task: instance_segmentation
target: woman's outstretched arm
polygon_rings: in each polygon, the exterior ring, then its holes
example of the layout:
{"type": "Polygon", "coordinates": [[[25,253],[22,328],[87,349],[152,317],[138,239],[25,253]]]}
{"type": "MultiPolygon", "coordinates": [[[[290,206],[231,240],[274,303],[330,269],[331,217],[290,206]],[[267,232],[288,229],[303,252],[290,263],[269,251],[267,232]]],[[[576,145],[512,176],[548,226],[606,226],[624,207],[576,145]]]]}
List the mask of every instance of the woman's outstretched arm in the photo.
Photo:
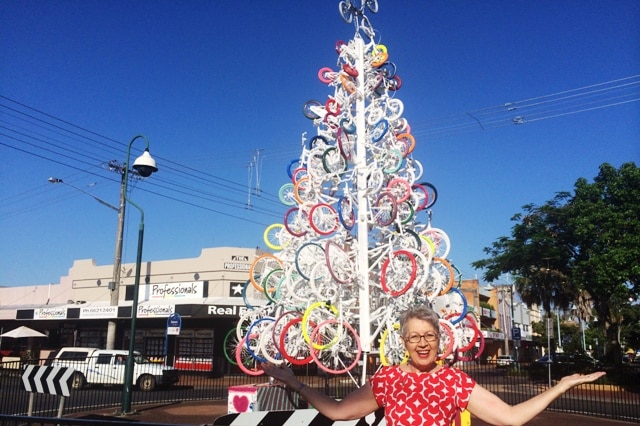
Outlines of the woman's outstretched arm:
{"type": "Polygon", "coordinates": [[[321,413],[332,420],[353,420],[361,418],[373,412],[379,408],[369,384],[363,386],[350,393],[343,399],[338,401],[323,394],[314,389],[307,386],[298,380],[291,369],[283,364],[277,366],[269,363],[265,363],[261,365],[266,374],[283,383],[298,393],[310,404],[321,413]]]}

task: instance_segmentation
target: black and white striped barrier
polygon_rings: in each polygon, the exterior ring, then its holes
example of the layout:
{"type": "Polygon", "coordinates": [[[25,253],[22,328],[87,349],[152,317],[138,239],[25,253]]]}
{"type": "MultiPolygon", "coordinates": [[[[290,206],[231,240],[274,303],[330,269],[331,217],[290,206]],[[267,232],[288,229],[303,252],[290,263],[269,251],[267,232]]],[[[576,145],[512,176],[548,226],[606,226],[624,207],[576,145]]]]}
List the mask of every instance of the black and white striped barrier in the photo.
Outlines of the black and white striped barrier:
{"type": "Polygon", "coordinates": [[[321,414],[316,409],[302,409],[298,410],[278,411],[261,411],[230,414],[217,418],[212,425],[227,426],[334,426],[386,426],[383,410],[379,410],[363,418],[357,420],[343,421],[333,421],[321,414]]]}
{"type": "MultiPolygon", "coordinates": [[[[313,409],[300,409],[298,410],[276,411],[262,411],[230,414],[219,417],[214,421],[213,425],[226,426],[386,426],[386,422],[383,409],[376,410],[376,412],[357,420],[343,421],[333,421],[313,409]]],[[[469,411],[457,412],[450,426],[471,426],[471,417],[469,411]]]]}
{"type": "Polygon", "coordinates": [[[40,393],[60,396],[60,401],[58,411],[58,417],[62,416],[65,398],[70,396],[72,377],[75,369],[67,367],[58,367],[27,365],[23,373],[21,379],[22,388],[30,393],[29,400],[28,415],[31,416],[33,411],[34,399],[35,393],[40,393]]]}

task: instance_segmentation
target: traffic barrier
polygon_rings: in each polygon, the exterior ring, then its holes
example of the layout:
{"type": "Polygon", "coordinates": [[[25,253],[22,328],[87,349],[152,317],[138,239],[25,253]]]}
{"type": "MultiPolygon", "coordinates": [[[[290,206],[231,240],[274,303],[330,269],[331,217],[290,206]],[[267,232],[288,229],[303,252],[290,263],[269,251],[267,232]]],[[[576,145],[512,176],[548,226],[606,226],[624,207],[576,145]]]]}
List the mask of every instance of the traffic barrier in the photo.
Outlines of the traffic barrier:
{"type": "Polygon", "coordinates": [[[33,413],[34,398],[36,393],[55,395],[60,396],[58,411],[58,417],[62,417],[65,398],[71,396],[71,386],[72,376],[75,370],[73,368],[29,365],[27,365],[23,373],[21,379],[21,385],[23,389],[30,393],[29,400],[28,414],[30,417],[33,413]]]}

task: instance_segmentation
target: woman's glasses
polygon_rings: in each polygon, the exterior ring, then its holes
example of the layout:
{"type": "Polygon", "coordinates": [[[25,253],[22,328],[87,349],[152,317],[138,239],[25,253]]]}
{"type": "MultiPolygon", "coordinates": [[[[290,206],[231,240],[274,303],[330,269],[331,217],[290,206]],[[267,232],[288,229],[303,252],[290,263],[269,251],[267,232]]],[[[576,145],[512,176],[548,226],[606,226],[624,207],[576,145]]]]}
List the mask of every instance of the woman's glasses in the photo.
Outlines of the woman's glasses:
{"type": "Polygon", "coordinates": [[[405,341],[412,343],[418,343],[423,339],[423,337],[426,342],[433,342],[437,340],[438,340],[438,335],[432,332],[430,332],[423,335],[416,334],[412,334],[405,338],[405,341]]]}

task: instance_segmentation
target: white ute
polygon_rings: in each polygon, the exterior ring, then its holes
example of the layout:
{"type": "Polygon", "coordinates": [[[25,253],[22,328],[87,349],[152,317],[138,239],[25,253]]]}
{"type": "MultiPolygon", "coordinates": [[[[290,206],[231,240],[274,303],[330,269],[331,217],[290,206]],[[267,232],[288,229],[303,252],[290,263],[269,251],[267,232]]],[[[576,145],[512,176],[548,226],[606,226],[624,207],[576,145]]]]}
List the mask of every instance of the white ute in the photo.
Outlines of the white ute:
{"type": "MultiPolygon", "coordinates": [[[[129,352],[125,350],[109,350],[93,348],[73,347],[66,347],[59,350],[51,363],[52,366],[70,367],[76,370],[73,376],[72,387],[76,389],[81,389],[87,384],[116,385],[124,385],[125,377],[126,360],[129,352]]],[[[133,383],[143,391],[151,391],[157,386],[167,386],[179,382],[178,371],[172,367],[168,367],[161,364],[152,363],[135,351],[134,356],[133,383]]]]}

